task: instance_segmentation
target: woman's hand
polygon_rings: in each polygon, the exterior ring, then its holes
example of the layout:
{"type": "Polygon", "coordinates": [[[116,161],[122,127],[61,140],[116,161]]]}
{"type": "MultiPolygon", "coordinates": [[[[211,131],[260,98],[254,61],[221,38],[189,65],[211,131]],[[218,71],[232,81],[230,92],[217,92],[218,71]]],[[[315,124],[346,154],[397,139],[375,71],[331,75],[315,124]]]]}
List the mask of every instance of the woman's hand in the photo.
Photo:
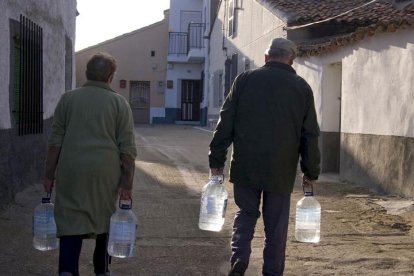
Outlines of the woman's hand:
{"type": "Polygon", "coordinates": [[[127,189],[120,187],[118,190],[118,195],[119,193],[120,200],[130,200],[132,196],[132,190],[128,189],[127,189]]]}
{"type": "Polygon", "coordinates": [[[45,192],[50,193],[51,193],[54,185],[54,180],[49,179],[51,178],[45,177],[44,180],[43,184],[45,192]]]}
{"type": "Polygon", "coordinates": [[[219,176],[223,175],[224,168],[223,167],[221,168],[210,168],[210,175],[221,175],[219,176]]]}

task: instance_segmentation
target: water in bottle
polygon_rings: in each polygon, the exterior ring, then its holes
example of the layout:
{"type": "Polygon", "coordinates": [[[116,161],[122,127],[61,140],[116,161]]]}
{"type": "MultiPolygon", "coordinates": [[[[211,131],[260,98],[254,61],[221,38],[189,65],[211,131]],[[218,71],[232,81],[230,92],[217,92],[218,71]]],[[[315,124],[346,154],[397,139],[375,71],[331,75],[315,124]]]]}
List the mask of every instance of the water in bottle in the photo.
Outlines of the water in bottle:
{"type": "Polygon", "coordinates": [[[309,192],[304,192],[305,196],[298,201],[296,205],[296,213],[295,236],[296,240],[302,242],[315,243],[319,242],[320,238],[321,209],[319,202],[315,199],[313,195],[313,191],[309,192]]]}
{"type": "Polygon", "coordinates": [[[228,193],[222,185],[223,181],[223,176],[213,175],[208,183],[203,187],[201,201],[199,220],[199,228],[202,230],[215,231],[217,232],[221,230],[224,223],[227,204],[228,193]]]}
{"type": "Polygon", "coordinates": [[[50,194],[48,194],[47,197],[43,197],[41,204],[37,205],[34,211],[33,220],[33,246],[37,249],[43,251],[52,250],[58,248],[59,244],[59,240],[56,236],[56,226],[54,218],[54,205],[50,199],[50,194]]]}
{"type": "Polygon", "coordinates": [[[132,206],[132,200],[127,204],[123,201],[120,200],[119,205],[120,208],[111,216],[110,222],[110,226],[108,246],[108,254],[114,257],[124,258],[131,257],[135,256],[136,245],[136,233],[138,222],[137,218],[133,211],[131,210],[132,206]]]}

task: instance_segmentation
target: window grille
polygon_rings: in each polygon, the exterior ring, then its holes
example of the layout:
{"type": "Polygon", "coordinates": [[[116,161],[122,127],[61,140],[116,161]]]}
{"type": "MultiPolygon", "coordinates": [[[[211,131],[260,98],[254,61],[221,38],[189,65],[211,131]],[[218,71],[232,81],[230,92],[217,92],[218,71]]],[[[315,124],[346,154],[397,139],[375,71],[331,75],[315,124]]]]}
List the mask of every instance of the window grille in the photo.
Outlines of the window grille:
{"type": "Polygon", "coordinates": [[[150,104],[150,82],[148,81],[130,81],[130,104],[132,109],[147,108],[149,108],[150,104]]]}
{"type": "Polygon", "coordinates": [[[13,37],[13,47],[14,55],[12,56],[13,68],[13,103],[13,107],[14,121],[17,126],[18,136],[41,133],[43,132],[43,49],[42,28],[26,17],[20,15],[19,27],[16,33],[13,37]]]}

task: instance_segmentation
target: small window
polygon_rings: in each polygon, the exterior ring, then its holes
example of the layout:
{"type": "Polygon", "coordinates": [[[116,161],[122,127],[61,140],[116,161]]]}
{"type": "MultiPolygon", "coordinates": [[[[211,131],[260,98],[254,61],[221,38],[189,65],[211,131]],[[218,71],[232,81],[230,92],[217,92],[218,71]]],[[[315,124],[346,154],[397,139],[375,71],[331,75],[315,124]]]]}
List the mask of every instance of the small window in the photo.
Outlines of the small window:
{"type": "Polygon", "coordinates": [[[221,70],[217,70],[219,71],[215,71],[213,77],[214,86],[214,90],[213,95],[214,95],[213,100],[214,107],[220,107],[223,103],[224,98],[223,87],[223,71],[221,70]]]}
{"type": "Polygon", "coordinates": [[[229,37],[233,37],[235,32],[234,33],[235,27],[235,16],[234,0],[229,0],[228,13],[228,35],[229,37]]]}
{"type": "Polygon", "coordinates": [[[151,51],[151,57],[154,57],[155,55],[155,51],[151,51]]]}

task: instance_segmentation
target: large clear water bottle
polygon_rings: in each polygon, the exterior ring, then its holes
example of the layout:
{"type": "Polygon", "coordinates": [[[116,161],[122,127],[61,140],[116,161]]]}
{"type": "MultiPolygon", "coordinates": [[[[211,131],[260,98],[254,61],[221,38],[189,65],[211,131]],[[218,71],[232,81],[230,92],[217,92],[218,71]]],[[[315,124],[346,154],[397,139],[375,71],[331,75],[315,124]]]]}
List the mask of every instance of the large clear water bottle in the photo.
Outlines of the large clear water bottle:
{"type": "Polygon", "coordinates": [[[310,185],[310,191],[306,191],[304,187],[304,197],[299,200],[296,205],[296,213],[295,236],[296,240],[301,242],[314,243],[318,243],[320,240],[321,209],[319,202],[314,198],[313,193],[313,188],[311,183],[310,185]]]}
{"type": "Polygon", "coordinates": [[[42,198],[42,202],[34,208],[33,223],[33,246],[37,249],[43,251],[52,250],[58,248],[59,244],[59,240],[56,236],[56,226],[54,216],[54,204],[51,202],[50,193],[48,193],[47,196],[42,198]]]}
{"type": "Polygon", "coordinates": [[[199,228],[203,230],[213,231],[217,232],[221,230],[224,223],[227,204],[228,194],[223,185],[223,176],[217,175],[212,175],[209,182],[203,187],[201,201],[199,220],[199,228]]]}
{"type": "Polygon", "coordinates": [[[124,258],[136,256],[136,233],[138,225],[138,221],[136,216],[132,210],[132,200],[128,201],[119,200],[119,208],[111,217],[110,222],[110,226],[108,246],[108,254],[114,257],[124,258]]]}

